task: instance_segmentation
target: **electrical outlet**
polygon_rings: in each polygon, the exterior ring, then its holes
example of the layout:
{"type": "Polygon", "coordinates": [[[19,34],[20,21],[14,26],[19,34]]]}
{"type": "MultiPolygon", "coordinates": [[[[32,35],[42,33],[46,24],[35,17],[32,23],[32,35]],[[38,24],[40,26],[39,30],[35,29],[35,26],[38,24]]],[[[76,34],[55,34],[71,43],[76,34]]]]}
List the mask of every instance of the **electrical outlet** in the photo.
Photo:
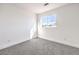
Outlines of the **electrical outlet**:
{"type": "Polygon", "coordinates": [[[65,37],[64,40],[67,40],[65,37]]]}
{"type": "Polygon", "coordinates": [[[10,40],[7,41],[10,42],[10,40]]]}

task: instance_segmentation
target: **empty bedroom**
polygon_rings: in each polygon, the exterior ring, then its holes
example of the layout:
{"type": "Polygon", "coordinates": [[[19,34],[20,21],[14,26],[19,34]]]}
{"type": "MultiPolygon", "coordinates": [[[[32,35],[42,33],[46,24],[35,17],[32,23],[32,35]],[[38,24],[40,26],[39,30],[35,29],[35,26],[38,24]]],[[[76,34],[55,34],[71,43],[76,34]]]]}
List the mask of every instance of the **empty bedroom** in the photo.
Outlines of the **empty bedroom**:
{"type": "Polygon", "coordinates": [[[0,55],[79,55],[79,3],[0,3],[0,55]]]}

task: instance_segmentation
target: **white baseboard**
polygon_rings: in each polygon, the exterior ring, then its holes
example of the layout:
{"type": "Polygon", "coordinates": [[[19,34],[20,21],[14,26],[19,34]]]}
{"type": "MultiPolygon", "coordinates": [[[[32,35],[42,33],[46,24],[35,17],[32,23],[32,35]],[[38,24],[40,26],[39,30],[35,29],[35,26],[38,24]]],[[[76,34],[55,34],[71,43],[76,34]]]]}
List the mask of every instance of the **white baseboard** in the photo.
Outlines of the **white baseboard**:
{"type": "Polygon", "coordinates": [[[25,40],[27,39],[20,41],[19,41],[12,44],[8,44],[7,46],[7,44],[4,46],[0,48],[0,50],[13,46],[21,43],[29,40],[30,39],[25,40]]]}
{"type": "Polygon", "coordinates": [[[77,48],[79,48],[79,46],[75,45],[67,44],[68,43],[63,43],[60,41],[48,39],[44,37],[39,36],[40,39],[43,39],[54,42],[65,45],[77,48]]]}

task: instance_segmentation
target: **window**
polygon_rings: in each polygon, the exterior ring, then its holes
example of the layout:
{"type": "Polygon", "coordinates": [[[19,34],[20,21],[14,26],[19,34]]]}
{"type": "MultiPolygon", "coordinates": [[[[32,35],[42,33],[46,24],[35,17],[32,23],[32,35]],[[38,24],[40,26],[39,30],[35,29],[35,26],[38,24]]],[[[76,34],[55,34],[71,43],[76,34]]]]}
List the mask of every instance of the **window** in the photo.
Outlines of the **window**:
{"type": "Polygon", "coordinates": [[[41,20],[42,20],[42,27],[56,27],[56,15],[52,15],[50,16],[43,16],[41,20]]]}

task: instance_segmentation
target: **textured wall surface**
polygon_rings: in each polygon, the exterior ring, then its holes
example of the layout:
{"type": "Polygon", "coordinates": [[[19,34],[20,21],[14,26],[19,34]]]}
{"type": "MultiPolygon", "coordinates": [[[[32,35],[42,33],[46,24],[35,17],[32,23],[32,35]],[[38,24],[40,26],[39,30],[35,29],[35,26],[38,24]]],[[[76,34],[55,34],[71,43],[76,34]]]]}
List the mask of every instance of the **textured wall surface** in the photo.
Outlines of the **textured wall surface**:
{"type": "Polygon", "coordinates": [[[38,18],[39,22],[38,26],[40,27],[38,27],[39,29],[38,33],[39,31],[39,37],[53,41],[58,42],[72,46],[78,47],[79,49],[79,4],[69,4],[64,6],[63,6],[50,11],[40,14],[39,15],[39,20],[38,18]],[[48,16],[53,15],[55,14],[56,16],[56,27],[52,27],[46,28],[41,26],[40,21],[40,17],[44,16],[48,16]]]}
{"type": "Polygon", "coordinates": [[[9,46],[20,43],[21,42],[25,41],[29,39],[30,39],[30,32],[32,27],[36,20],[35,15],[36,14],[32,13],[31,12],[21,8],[17,7],[16,4],[0,4],[0,49],[2,49],[9,46]]]}

